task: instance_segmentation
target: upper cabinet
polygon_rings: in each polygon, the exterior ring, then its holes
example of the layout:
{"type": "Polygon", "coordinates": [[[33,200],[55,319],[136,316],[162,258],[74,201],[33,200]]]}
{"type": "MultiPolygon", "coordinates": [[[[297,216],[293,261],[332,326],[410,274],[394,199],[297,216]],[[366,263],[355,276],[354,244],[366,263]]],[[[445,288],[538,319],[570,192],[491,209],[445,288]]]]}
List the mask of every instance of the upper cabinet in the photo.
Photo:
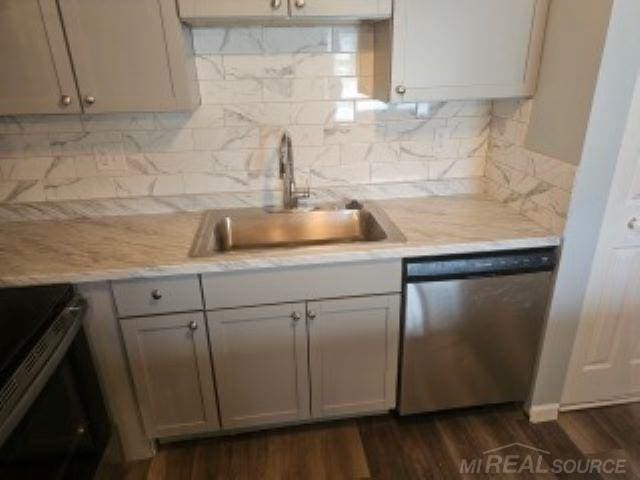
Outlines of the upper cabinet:
{"type": "Polygon", "coordinates": [[[339,0],[290,0],[292,17],[319,19],[323,18],[332,19],[340,18],[343,19],[363,19],[390,18],[392,13],[392,0],[353,0],[349,1],[339,0]]]}
{"type": "Polygon", "coordinates": [[[196,25],[204,25],[212,23],[244,22],[248,21],[259,22],[272,22],[298,20],[317,21],[379,19],[390,18],[392,11],[392,0],[353,0],[347,1],[333,0],[178,0],[180,16],[183,21],[196,25]]]}
{"type": "Polygon", "coordinates": [[[173,0],[112,0],[108,2],[97,0],[59,0],[57,6],[55,0],[3,0],[0,4],[0,59],[5,67],[0,82],[0,114],[43,113],[85,113],[168,111],[190,109],[198,103],[197,87],[194,69],[173,0]]]}
{"type": "Polygon", "coordinates": [[[0,77],[0,114],[9,113],[15,114],[30,113],[76,113],[81,111],[78,99],[74,77],[65,42],[64,34],[55,0],[3,0],[0,4],[0,63],[2,70],[0,77]]]}
{"type": "Polygon", "coordinates": [[[393,21],[376,24],[375,55],[375,93],[378,98],[396,102],[434,100],[515,97],[532,96],[535,90],[549,0],[396,0],[393,21]]]}
{"type": "Polygon", "coordinates": [[[264,21],[288,17],[288,0],[178,0],[179,13],[182,20],[191,23],[205,23],[209,20],[216,20],[225,21],[234,20],[238,21],[247,20],[264,21]]]}

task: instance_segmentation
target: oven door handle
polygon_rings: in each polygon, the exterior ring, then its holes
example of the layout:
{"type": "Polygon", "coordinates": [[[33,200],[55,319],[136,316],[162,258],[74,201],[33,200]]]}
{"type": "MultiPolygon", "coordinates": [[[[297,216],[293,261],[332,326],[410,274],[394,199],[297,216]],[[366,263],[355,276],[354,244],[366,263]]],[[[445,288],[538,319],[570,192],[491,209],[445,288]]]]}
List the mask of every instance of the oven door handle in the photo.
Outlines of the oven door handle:
{"type": "Polygon", "coordinates": [[[55,349],[46,360],[44,364],[0,426],[0,446],[4,443],[22,419],[36,399],[60,364],[67,353],[71,345],[82,325],[82,319],[87,309],[86,301],[77,294],[58,316],[56,320],[63,316],[67,316],[69,323],[67,330],[55,349]]]}

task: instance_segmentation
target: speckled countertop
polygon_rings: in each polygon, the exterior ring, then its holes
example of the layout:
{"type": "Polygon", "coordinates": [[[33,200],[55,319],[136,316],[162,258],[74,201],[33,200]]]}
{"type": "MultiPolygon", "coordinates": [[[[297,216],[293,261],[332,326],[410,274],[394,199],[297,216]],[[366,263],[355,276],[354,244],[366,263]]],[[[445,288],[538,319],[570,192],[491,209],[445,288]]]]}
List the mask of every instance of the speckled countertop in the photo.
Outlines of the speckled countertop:
{"type": "Polygon", "coordinates": [[[478,196],[451,196],[388,200],[378,203],[407,238],[407,243],[360,243],[291,248],[280,248],[218,254],[208,258],[189,258],[188,253],[201,219],[202,213],[183,213],[118,217],[102,217],[78,220],[4,223],[0,225],[0,286],[16,286],[68,282],[74,283],[128,278],[269,268],[273,267],[362,261],[386,258],[403,258],[417,256],[557,245],[561,239],[499,202],[478,196]]]}

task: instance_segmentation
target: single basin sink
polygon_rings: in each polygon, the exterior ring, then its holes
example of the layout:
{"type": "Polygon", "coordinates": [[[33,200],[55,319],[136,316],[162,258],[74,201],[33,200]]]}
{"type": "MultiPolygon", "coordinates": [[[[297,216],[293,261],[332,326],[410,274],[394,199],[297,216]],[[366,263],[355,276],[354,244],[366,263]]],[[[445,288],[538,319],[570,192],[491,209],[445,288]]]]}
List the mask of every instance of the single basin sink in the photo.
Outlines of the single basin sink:
{"type": "Polygon", "coordinates": [[[371,242],[402,242],[407,241],[382,210],[373,205],[357,209],[327,207],[310,211],[300,211],[266,212],[260,209],[241,209],[229,211],[209,211],[205,214],[191,252],[191,256],[208,256],[221,252],[236,250],[278,247],[289,247],[336,243],[371,242]]]}

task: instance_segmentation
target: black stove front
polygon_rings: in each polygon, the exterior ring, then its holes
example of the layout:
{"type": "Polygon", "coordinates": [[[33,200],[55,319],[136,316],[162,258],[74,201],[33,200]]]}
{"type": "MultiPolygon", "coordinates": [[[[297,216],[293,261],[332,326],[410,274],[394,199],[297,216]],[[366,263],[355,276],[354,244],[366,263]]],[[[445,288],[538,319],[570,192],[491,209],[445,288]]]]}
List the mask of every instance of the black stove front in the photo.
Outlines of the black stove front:
{"type": "Polygon", "coordinates": [[[81,326],[85,305],[69,285],[0,290],[0,447],[0,480],[91,479],[110,439],[110,425],[103,402],[87,342],[81,326]]]}

